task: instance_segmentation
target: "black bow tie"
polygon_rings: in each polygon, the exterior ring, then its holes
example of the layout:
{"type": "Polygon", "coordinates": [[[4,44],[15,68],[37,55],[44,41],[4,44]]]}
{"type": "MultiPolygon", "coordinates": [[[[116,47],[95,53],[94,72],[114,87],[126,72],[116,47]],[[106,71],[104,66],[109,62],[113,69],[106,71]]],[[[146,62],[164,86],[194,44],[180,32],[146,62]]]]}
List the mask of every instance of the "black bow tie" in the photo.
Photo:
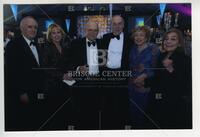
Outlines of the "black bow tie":
{"type": "Polygon", "coordinates": [[[90,42],[88,40],[88,44],[89,48],[91,45],[95,46],[95,42],[94,41],[90,42]]]}
{"type": "Polygon", "coordinates": [[[31,41],[30,44],[30,46],[35,46],[37,44],[33,41],[31,41]]]}
{"type": "Polygon", "coordinates": [[[112,34],[112,38],[117,38],[115,39],[120,40],[120,35],[116,35],[112,34]]]}

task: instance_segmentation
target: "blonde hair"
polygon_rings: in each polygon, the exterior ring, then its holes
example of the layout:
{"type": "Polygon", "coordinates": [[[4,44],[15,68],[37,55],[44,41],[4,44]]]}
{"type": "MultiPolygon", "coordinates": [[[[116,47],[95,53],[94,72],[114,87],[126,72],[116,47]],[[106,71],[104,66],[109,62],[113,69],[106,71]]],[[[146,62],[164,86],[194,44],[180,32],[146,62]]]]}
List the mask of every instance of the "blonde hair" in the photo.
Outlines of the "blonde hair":
{"type": "Polygon", "coordinates": [[[55,24],[51,24],[48,28],[46,36],[47,41],[52,43],[52,40],[50,36],[52,32],[53,28],[58,28],[60,31],[62,35],[62,41],[63,41],[66,35],[66,34],[62,28],[57,24],[53,23],[55,24]]]}
{"type": "Polygon", "coordinates": [[[150,30],[148,26],[138,26],[136,27],[132,30],[131,40],[132,39],[134,39],[135,33],[139,31],[143,31],[145,34],[145,36],[148,42],[150,38],[150,30]]]}

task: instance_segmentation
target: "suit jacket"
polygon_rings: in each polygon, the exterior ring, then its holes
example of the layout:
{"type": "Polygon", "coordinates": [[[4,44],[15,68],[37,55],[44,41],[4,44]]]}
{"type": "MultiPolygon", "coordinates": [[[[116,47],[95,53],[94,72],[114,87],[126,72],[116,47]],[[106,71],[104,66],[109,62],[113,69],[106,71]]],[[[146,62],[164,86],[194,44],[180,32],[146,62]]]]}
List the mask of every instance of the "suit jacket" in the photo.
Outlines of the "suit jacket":
{"type": "MultiPolygon", "coordinates": [[[[129,64],[129,55],[131,44],[131,42],[128,35],[124,34],[123,48],[122,55],[121,66],[121,70],[127,70],[129,65],[128,62],[129,64]]],[[[110,34],[106,34],[103,36],[102,43],[102,49],[107,50],[108,50],[110,41],[112,38],[112,33],[108,33],[110,34]]],[[[106,57],[107,59],[107,54],[106,57]]]]}
{"type": "MultiPolygon", "coordinates": [[[[69,64],[68,69],[69,70],[76,71],[77,67],[79,66],[88,65],[87,58],[87,51],[86,42],[86,38],[81,38],[83,39],[79,39],[73,40],[71,44],[69,49],[68,50],[67,58],[69,59],[68,64],[69,64]]],[[[91,81],[92,80],[82,80],[76,83],[79,83],[77,84],[90,85],[96,85],[96,84],[95,80],[91,81]]],[[[99,39],[96,39],[97,47],[97,51],[100,47],[100,45],[101,43],[99,39]]],[[[92,76],[88,76],[88,75],[84,77],[84,78],[89,77],[93,77],[92,76]]],[[[99,65],[99,70],[101,73],[101,69],[99,65]]],[[[101,59],[98,59],[98,63],[100,60],[101,59]]],[[[76,75],[75,78],[78,78],[76,75]]],[[[98,54],[99,56],[99,51],[98,54]]],[[[79,77],[82,77],[83,78],[82,76],[79,77]]]]}
{"type": "Polygon", "coordinates": [[[39,48],[36,43],[36,48],[38,53],[40,65],[39,66],[29,46],[23,37],[24,36],[21,36],[17,38],[8,43],[8,44],[5,50],[5,82],[6,80],[5,86],[7,91],[6,94],[8,97],[14,99],[19,100],[19,96],[24,93],[27,93],[30,99],[36,99],[36,93],[39,92],[43,92],[44,81],[44,77],[43,72],[40,68],[43,64],[43,62],[41,56],[41,52],[39,48]]]}
{"type": "Polygon", "coordinates": [[[47,42],[43,47],[43,53],[44,65],[46,69],[44,69],[46,77],[46,85],[45,89],[49,91],[53,91],[57,90],[62,87],[63,86],[61,86],[63,82],[62,83],[64,73],[66,73],[68,69],[68,63],[69,65],[68,61],[67,63],[68,57],[65,57],[67,51],[67,47],[62,44],[61,47],[61,54],[58,50],[55,45],[51,42],[47,42]]]}
{"type": "MultiPolygon", "coordinates": [[[[71,68],[71,69],[76,70],[77,67],[80,66],[84,65],[88,65],[87,60],[87,51],[86,42],[86,38],[81,38],[83,39],[77,39],[72,41],[70,48],[68,51],[68,57],[70,61],[69,60],[71,68]]],[[[101,44],[100,40],[96,39],[97,45],[97,49],[100,49],[101,46],[99,45],[101,44]]]]}

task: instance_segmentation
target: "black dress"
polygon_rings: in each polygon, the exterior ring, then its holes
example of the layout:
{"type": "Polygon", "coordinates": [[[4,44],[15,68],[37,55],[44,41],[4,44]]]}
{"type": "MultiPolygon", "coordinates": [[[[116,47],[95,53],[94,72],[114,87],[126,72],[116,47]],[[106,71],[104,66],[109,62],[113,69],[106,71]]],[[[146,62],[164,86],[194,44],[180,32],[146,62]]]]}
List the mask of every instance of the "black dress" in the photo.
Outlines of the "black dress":
{"type": "Polygon", "coordinates": [[[66,68],[66,64],[64,54],[66,52],[66,48],[62,46],[61,47],[61,54],[53,43],[47,43],[43,49],[43,57],[45,64],[45,70],[47,79],[46,82],[46,87],[47,93],[46,97],[48,101],[47,108],[48,112],[47,117],[48,115],[47,119],[50,118],[44,129],[53,129],[57,130],[66,129],[68,128],[69,120],[72,114],[70,101],[71,96],[70,93],[70,88],[66,84],[62,82],[64,72],[64,68],[66,68]]]}
{"type": "Polygon", "coordinates": [[[191,73],[192,75],[191,66],[191,59],[182,52],[181,52],[177,50],[169,57],[173,62],[174,71],[171,73],[168,72],[163,65],[162,62],[165,58],[167,54],[165,53],[161,54],[160,58],[158,62],[157,68],[155,72],[155,76],[151,79],[147,79],[146,84],[149,85],[150,83],[152,90],[151,89],[152,97],[152,101],[150,109],[152,119],[154,120],[153,125],[155,128],[170,129],[188,128],[192,128],[192,80],[191,73]]]}

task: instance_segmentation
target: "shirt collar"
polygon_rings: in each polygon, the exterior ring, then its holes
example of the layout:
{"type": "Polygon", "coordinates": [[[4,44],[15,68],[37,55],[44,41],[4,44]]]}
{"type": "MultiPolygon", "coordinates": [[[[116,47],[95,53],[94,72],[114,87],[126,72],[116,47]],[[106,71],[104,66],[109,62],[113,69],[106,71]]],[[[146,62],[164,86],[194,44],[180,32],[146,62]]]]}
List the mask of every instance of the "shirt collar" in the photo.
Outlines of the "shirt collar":
{"type": "Polygon", "coordinates": [[[124,33],[122,31],[120,34],[120,39],[124,37],[124,33]]]}
{"type": "MultiPolygon", "coordinates": [[[[93,42],[91,41],[87,38],[86,37],[86,42],[93,42]]],[[[92,40],[95,42],[96,42],[96,40],[92,40]]]]}
{"type": "Polygon", "coordinates": [[[33,41],[35,40],[30,40],[23,35],[23,37],[29,46],[31,42],[31,41],[35,42],[33,41]]]}

